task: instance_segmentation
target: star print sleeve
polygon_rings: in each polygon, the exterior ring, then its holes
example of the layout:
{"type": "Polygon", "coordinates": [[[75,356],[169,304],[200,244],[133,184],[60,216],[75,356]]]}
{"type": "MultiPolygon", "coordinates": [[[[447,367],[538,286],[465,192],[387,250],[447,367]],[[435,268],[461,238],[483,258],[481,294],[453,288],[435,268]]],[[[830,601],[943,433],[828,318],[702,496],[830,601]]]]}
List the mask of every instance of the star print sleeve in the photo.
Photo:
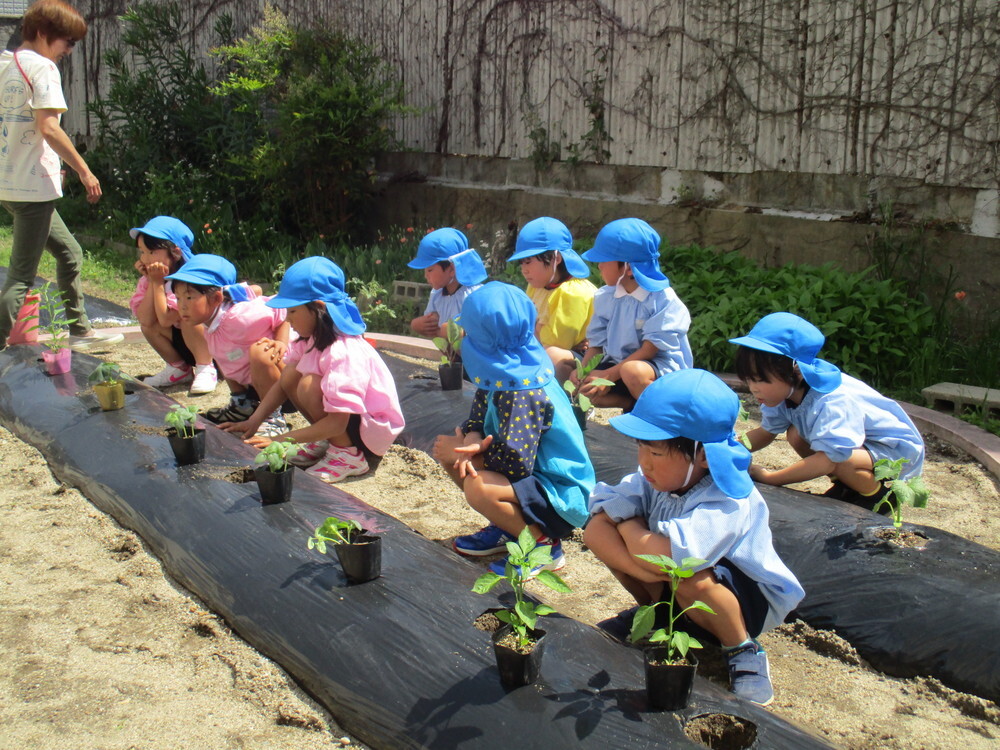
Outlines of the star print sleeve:
{"type": "Polygon", "coordinates": [[[482,389],[477,389],[474,398],[469,417],[461,426],[461,430],[463,434],[467,434],[471,432],[485,433],[484,425],[487,408],[487,402],[488,392],[482,389]]]}
{"type": "Polygon", "coordinates": [[[495,406],[500,417],[499,433],[484,455],[484,467],[502,474],[513,482],[526,478],[533,473],[540,437],[552,424],[552,406],[540,388],[520,391],[501,391],[494,394],[495,406]]]}

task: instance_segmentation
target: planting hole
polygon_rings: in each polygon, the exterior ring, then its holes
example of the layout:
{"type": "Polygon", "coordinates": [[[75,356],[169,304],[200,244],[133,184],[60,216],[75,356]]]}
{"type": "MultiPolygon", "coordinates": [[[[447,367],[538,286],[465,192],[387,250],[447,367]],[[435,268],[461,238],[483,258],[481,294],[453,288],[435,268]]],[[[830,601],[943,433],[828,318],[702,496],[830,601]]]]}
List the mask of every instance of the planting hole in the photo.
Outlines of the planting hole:
{"type": "Polygon", "coordinates": [[[249,467],[242,467],[234,470],[226,475],[226,480],[232,483],[240,484],[254,482],[255,480],[255,476],[253,468],[249,467]]]}
{"type": "Polygon", "coordinates": [[[495,613],[501,610],[493,609],[488,609],[479,615],[473,622],[475,628],[491,634],[497,631],[504,624],[496,617],[495,613]]]}
{"type": "Polygon", "coordinates": [[[750,747],[757,739],[757,726],[748,720],[732,715],[715,713],[698,715],[687,722],[684,728],[685,735],[690,739],[714,750],[743,750],[750,747]]]}

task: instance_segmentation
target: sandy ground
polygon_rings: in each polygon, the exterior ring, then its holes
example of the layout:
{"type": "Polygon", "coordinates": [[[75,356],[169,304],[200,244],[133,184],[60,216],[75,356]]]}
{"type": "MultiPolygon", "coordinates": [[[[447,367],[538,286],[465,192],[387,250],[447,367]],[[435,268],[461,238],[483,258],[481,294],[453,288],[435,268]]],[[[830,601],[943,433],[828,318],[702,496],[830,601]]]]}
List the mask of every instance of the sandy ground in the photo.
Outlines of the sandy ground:
{"type": "MultiPolygon", "coordinates": [[[[330,716],[307,697],[280,668],[235,637],[221,620],[165,576],[160,564],[145,551],[141,540],[98,511],[76,491],[57,485],[37,451],[0,429],[1,512],[0,541],[0,748],[333,748],[349,741],[330,716]]],[[[797,621],[764,636],[777,695],[771,710],[843,748],[996,748],[1000,740],[1000,706],[950,690],[932,679],[895,680],[870,669],[842,639],[797,621]]],[[[466,506],[459,491],[426,454],[394,445],[376,475],[348,480],[347,490],[448,548],[453,536],[479,529],[483,520],[466,506]]],[[[924,477],[934,496],[927,510],[908,509],[906,520],[948,530],[1000,550],[1000,491],[996,480],[968,456],[940,442],[932,442],[924,477]]],[[[562,612],[592,624],[630,605],[627,595],[577,539],[567,542],[564,576],[574,593],[547,598],[562,612]]],[[[145,345],[124,345],[106,355],[134,375],[154,373],[161,364],[145,345]]],[[[181,387],[170,395],[205,409],[228,400],[224,384],[214,394],[190,399],[181,387]]],[[[786,443],[778,441],[756,457],[765,465],[779,466],[791,459],[786,443]]],[[[822,481],[800,489],[825,489],[822,481]]]]}

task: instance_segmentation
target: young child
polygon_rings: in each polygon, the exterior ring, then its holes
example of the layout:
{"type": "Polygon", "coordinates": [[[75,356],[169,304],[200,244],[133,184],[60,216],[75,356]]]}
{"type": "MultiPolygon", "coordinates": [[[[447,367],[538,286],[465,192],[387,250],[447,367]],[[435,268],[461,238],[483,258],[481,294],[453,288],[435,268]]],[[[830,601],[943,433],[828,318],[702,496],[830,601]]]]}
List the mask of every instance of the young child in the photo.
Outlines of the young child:
{"type": "Polygon", "coordinates": [[[285,273],[277,295],[265,302],[268,307],[287,310],[287,321],[300,338],[289,344],[284,368],[277,383],[264,395],[258,407],[246,422],[222,424],[227,431],[242,432],[247,443],[261,448],[273,442],[271,437],[255,435],[262,422],[287,400],[291,400],[310,424],[306,427],[290,431],[273,439],[294,440],[304,445],[290,462],[328,483],[336,483],[350,476],[362,475],[375,468],[405,424],[392,375],[374,348],[362,336],[366,327],[354,302],[346,295],[343,271],[332,261],[323,257],[310,257],[294,263],[285,273]]]}
{"type": "Polygon", "coordinates": [[[519,262],[521,272],[527,283],[527,293],[537,310],[536,336],[554,364],[557,379],[563,383],[575,369],[575,362],[588,348],[586,333],[593,312],[593,299],[597,289],[589,280],[589,269],[572,247],[572,237],[568,228],[558,219],[542,217],[526,223],[518,235],[514,254],[510,257],[509,262],[519,262]]]}
{"type": "MultiPolygon", "coordinates": [[[[646,387],[665,373],[692,367],[693,359],[687,335],[691,320],[689,312],[659,268],[660,237],[650,225],[641,219],[630,218],[612,221],[600,230],[592,248],[583,254],[584,259],[598,264],[605,286],[598,290],[593,301],[593,316],[587,331],[590,346],[584,355],[585,363],[601,353],[605,359],[586,378],[579,392],[589,397],[596,407],[620,407],[627,412],[646,387]],[[614,386],[596,386],[591,383],[597,377],[615,382],[614,386]]],[[[569,377],[576,384],[576,372],[569,377]]]]}
{"type": "MultiPolygon", "coordinates": [[[[552,364],[535,337],[535,308],[524,292],[508,283],[490,282],[467,298],[461,320],[465,333],[462,348],[464,366],[477,389],[469,417],[452,435],[438,435],[432,454],[464,492],[468,504],[491,522],[479,532],[454,539],[453,548],[463,555],[482,556],[499,552],[527,526],[541,544],[552,545],[553,569],[560,569],[566,562],[559,540],[585,521],[587,497],[595,482],[593,469],[567,396],[553,377],[552,364]]],[[[490,565],[495,572],[504,573],[505,560],[490,565]]]]}
{"type": "Polygon", "coordinates": [[[419,335],[431,338],[439,336],[446,337],[447,322],[456,318],[461,312],[465,299],[482,284],[488,275],[482,260],[476,251],[470,248],[466,236],[456,229],[444,228],[429,232],[419,243],[417,256],[408,263],[408,267],[423,270],[427,282],[433,289],[423,315],[413,319],[410,325],[412,330],[419,335]]]}
{"type": "MultiPolygon", "coordinates": [[[[610,570],[640,605],[649,605],[669,596],[668,576],[636,555],[666,555],[679,562],[688,556],[706,561],[691,577],[681,580],[676,599],[683,608],[700,599],[714,611],[690,610],[677,624],[694,637],[721,644],[728,663],[732,691],[742,698],[766,706],[773,698],[767,655],[754,638],[779,624],[804,596],[804,590],[773,549],[768,508],[746,471],[751,457],[732,432],[740,408],[736,394],[714,375],[702,370],[688,369],[665,374],[642,393],[631,413],[612,418],[610,423],[623,434],[637,439],[640,473],[628,475],[616,486],[599,483],[589,499],[591,516],[584,532],[584,542],[610,570]]],[[[657,607],[658,620],[665,613],[666,607],[657,607]]]]}
{"type": "MultiPolygon", "coordinates": [[[[266,298],[256,296],[256,288],[236,283],[236,269],[227,259],[211,254],[199,254],[192,257],[177,272],[165,277],[171,281],[176,296],[180,321],[183,325],[203,327],[211,357],[216,361],[230,388],[231,400],[227,407],[207,410],[204,415],[210,421],[217,423],[247,420],[259,404],[259,394],[266,394],[279,379],[283,365],[282,356],[287,349],[289,328],[284,311],[266,307],[266,298]]],[[[257,435],[272,436],[285,432],[287,428],[280,406],[257,430],[257,435]]]]}
{"type": "Polygon", "coordinates": [[[785,311],[764,316],[746,336],[729,340],[737,345],[736,371],[761,405],[762,425],[743,436],[751,452],[769,445],[779,433],[786,432],[789,445],[802,457],[800,461],[775,472],[751,465],[750,474],[756,481],[773,485],[785,485],[830,475],[834,484],[824,495],[871,509],[889,490],[874,478],[873,467],[875,460],[906,458],[900,478],[905,479],[921,475],[924,456],[924,443],[918,429],[897,403],[816,356],[826,340],[820,330],[806,320],[785,311]]]}
{"type": "Polygon", "coordinates": [[[161,371],[144,379],[145,383],[158,389],[193,381],[190,390],[191,394],[203,394],[213,392],[217,383],[217,375],[204,335],[203,327],[183,324],[177,312],[177,301],[167,277],[192,257],[193,233],[186,224],[171,216],[156,216],[144,226],[130,229],[130,237],[136,241],[139,255],[134,267],[141,275],[129,305],[148,343],[167,363],[161,371]]]}

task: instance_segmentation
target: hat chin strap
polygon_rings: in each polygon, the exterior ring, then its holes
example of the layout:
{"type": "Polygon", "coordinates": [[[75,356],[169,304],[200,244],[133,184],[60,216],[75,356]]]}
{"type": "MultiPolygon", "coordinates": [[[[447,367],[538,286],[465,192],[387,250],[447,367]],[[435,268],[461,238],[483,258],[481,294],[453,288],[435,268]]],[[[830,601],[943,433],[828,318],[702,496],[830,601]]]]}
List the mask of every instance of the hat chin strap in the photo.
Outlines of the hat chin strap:
{"type": "MultiPolygon", "coordinates": [[[[690,481],[695,467],[695,462],[693,458],[689,464],[688,470],[682,486],[686,487],[690,481]]],[[[696,457],[699,445],[699,441],[694,441],[694,453],[696,457]]]]}
{"type": "Polygon", "coordinates": [[[556,281],[559,261],[563,258],[558,250],[554,250],[553,253],[552,271],[550,278],[546,284],[546,287],[553,285],[556,281]]]}

